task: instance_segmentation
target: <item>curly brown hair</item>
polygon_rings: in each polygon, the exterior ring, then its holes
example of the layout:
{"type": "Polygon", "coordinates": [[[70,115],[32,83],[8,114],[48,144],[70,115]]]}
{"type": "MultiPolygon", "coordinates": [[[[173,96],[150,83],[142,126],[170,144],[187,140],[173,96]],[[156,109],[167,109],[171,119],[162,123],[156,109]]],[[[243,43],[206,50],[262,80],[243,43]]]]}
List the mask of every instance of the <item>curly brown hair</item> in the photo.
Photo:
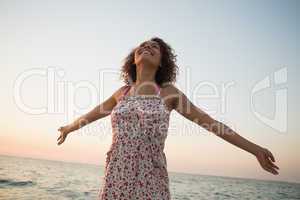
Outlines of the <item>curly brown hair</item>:
{"type": "MultiPolygon", "coordinates": [[[[156,72],[155,79],[156,83],[161,86],[166,83],[171,83],[176,81],[176,77],[178,73],[178,67],[176,63],[176,58],[177,56],[171,46],[165,42],[160,38],[156,37],[152,37],[149,41],[154,41],[158,43],[160,47],[161,53],[161,65],[156,72]]],[[[127,85],[132,83],[136,81],[136,66],[134,63],[134,57],[135,49],[137,48],[133,48],[129,54],[124,60],[124,64],[121,68],[121,78],[127,85]]]]}

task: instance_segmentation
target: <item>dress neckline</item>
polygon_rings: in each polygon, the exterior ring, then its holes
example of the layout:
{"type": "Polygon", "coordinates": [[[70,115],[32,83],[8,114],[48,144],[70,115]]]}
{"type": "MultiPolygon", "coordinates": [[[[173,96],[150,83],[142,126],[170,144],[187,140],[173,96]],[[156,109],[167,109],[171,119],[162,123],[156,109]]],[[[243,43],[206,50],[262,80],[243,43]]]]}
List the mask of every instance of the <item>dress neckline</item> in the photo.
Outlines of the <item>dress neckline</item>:
{"type": "Polygon", "coordinates": [[[159,100],[163,107],[163,108],[167,114],[170,114],[171,112],[168,108],[164,100],[160,95],[156,94],[154,95],[128,95],[130,96],[126,95],[124,97],[124,94],[118,102],[119,105],[122,102],[129,100],[133,100],[140,99],[138,100],[145,99],[153,99],[151,98],[159,100]]]}
{"type": "Polygon", "coordinates": [[[169,115],[171,112],[168,108],[163,98],[161,97],[160,92],[160,87],[157,86],[158,92],[155,94],[145,95],[147,94],[137,95],[126,95],[130,89],[131,87],[131,85],[129,85],[125,92],[124,92],[122,96],[118,102],[118,104],[122,102],[123,101],[135,99],[149,99],[147,98],[151,99],[152,98],[160,100],[160,101],[164,108],[165,112],[167,112],[169,115]]]}
{"type": "Polygon", "coordinates": [[[160,98],[158,99],[162,98],[160,95],[156,94],[153,94],[149,95],[123,95],[123,98],[160,98]]]}
{"type": "Polygon", "coordinates": [[[156,91],[157,91],[156,94],[149,94],[133,95],[127,95],[130,90],[132,86],[133,85],[128,85],[125,91],[122,96],[125,97],[139,97],[143,98],[150,97],[157,97],[161,98],[160,94],[160,90],[161,90],[159,86],[156,84],[155,83],[156,91]]]}

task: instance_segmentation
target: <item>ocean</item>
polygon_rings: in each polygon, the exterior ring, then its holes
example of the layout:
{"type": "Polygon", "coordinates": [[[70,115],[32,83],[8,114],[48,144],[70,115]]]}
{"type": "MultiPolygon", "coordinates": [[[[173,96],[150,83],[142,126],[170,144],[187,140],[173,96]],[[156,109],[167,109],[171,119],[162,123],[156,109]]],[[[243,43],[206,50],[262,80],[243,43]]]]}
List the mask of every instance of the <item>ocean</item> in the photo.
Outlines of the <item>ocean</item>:
{"type": "MultiPolygon", "coordinates": [[[[0,155],[0,200],[34,200],[38,199],[53,200],[95,200],[99,189],[100,188],[104,170],[103,166],[97,165],[75,163],[45,160],[0,155]]],[[[232,178],[179,173],[169,172],[171,194],[172,200],[211,200],[236,199],[241,200],[243,199],[282,200],[300,199],[300,184],[274,181],[266,181],[250,179],[232,178]]]]}

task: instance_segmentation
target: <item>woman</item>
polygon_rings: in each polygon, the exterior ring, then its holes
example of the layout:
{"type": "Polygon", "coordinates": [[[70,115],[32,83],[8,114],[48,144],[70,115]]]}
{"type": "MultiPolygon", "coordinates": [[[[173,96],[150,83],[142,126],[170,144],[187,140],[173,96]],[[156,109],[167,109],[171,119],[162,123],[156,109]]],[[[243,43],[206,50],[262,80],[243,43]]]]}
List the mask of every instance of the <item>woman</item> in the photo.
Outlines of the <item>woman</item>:
{"type": "Polygon", "coordinates": [[[105,174],[102,187],[99,191],[98,198],[102,200],[107,199],[171,199],[169,187],[169,182],[166,158],[163,150],[169,124],[169,117],[172,110],[175,110],[183,116],[234,145],[254,155],[263,169],[273,174],[278,174],[277,170],[280,169],[274,164],[275,160],[270,151],[251,142],[242,137],[224,124],[214,119],[197,107],[177,88],[171,83],[175,81],[178,68],[176,64],[176,56],[173,52],[172,48],[160,38],[156,37],[144,42],[134,49],[131,52],[126,58],[121,74],[126,84],[118,89],[113,95],[101,104],[69,125],[58,128],[61,133],[58,139],[58,145],[64,142],[68,134],[96,120],[111,114],[111,121],[113,129],[113,141],[109,150],[106,154],[105,174]]]}

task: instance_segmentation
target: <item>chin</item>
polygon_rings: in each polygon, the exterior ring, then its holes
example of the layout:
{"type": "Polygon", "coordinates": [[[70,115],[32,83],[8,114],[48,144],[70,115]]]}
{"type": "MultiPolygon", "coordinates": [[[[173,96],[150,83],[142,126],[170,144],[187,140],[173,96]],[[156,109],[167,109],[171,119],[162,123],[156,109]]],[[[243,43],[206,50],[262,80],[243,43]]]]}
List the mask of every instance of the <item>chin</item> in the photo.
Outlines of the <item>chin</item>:
{"type": "Polygon", "coordinates": [[[154,68],[156,66],[153,62],[146,60],[142,62],[139,63],[143,63],[147,65],[148,66],[150,66],[154,68]]]}
{"type": "Polygon", "coordinates": [[[152,66],[155,66],[156,65],[154,61],[152,61],[154,60],[148,57],[144,56],[145,57],[141,57],[138,61],[137,63],[143,63],[148,64],[152,66]]]}

